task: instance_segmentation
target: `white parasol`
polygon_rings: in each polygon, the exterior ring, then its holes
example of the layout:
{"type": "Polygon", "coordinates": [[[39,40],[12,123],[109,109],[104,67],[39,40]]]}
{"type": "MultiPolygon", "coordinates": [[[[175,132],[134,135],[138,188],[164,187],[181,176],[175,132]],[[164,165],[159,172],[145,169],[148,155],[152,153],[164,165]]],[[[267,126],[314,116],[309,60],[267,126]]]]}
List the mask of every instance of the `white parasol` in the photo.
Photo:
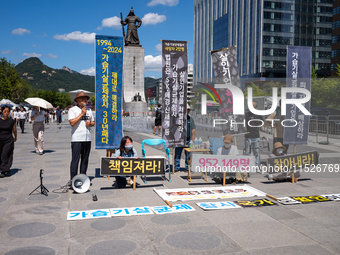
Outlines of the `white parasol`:
{"type": "Polygon", "coordinates": [[[53,105],[47,101],[41,98],[28,98],[23,101],[25,101],[33,106],[37,106],[45,109],[53,108],[53,105]]]}

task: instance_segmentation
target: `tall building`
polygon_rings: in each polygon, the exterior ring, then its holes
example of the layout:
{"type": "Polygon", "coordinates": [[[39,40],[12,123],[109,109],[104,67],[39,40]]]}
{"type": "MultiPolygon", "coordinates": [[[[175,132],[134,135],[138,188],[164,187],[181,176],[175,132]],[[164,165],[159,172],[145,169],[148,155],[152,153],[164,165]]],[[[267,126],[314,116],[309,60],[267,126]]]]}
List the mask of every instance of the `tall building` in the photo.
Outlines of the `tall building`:
{"type": "Polygon", "coordinates": [[[239,70],[241,78],[260,77],[286,77],[286,51],[287,45],[306,46],[312,47],[313,57],[313,64],[320,76],[330,75],[330,66],[332,19],[332,8],[333,0],[241,0],[194,0],[194,77],[200,79],[213,78],[213,67],[211,61],[210,51],[236,45],[239,70]]]}
{"type": "Polygon", "coordinates": [[[337,69],[336,71],[337,64],[340,64],[340,0],[334,0],[333,3],[333,16],[332,37],[332,44],[331,65],[331,70],[332,76],[337,76],[337,69]]]}

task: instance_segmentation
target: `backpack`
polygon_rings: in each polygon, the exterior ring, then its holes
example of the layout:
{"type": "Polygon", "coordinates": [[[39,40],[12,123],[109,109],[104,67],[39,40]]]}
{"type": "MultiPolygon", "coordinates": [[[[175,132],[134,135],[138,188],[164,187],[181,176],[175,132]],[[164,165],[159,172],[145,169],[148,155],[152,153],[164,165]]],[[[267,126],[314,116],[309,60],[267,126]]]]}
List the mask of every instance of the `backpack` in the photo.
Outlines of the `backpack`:
{"type": "Polygon", "coordinates": [[[161,119],[161,110],[158,108],[156,111],[156,119],[161,119]]]}

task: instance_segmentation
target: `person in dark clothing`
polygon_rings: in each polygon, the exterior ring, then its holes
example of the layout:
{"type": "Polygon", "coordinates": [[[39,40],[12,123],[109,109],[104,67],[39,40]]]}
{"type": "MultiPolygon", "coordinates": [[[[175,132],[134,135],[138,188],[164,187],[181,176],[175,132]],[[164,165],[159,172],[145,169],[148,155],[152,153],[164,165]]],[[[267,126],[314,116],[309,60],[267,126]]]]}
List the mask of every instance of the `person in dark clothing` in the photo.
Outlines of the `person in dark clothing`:
{"type": "MultiPolygon", "coordinates": [[[[260,132],[260,126],[261,126],[263,122],[255,120],[262,120],[262,117],[252,113],[252,112],[248,111],[245,115],[247,128],[247,132],[245,135],[245,155],[249,155],[252,148],[253,154],[255,157],[255,165],[259,167],[259,147],[260,135],[259,130],[260,132]]],[[[259,104],[255,101],[253,101],[253,106],[256,110],[259,104]]]]}
{"type": "Polygon", "coordinates": [[[158,126],[158,135],[160,135],[161,131],[161,124],[162,126],[161,117],[162,116],[161,109],[161,104],[158,104],[158,108],[156,110],[155,123],[154,130],[153,134],[156,135],[157,128],[158,126]]]}
{"type": "Polygon", "coordinates": [[[9,106],[4,106],[2,109],[3,116],[0,120],[0,174],[0,178],[2,178],[6,176],[9,172],[12,165],[13,160],[14,144],[17,140],[17,133],[16,124],[15,120],[9,118],[10,110],[9,106]],[[14,133],[14,138],[13,136],[14,133]]]}
{"type": "MultiPolygon", "coordinates": [[[[187,107],[187,138],[186,145],[189,145],[190,141],[195,139],[195,136],[196,128],[194,120],[189,115],[190,110],[190,106],[188,104],[187,107]]],[[[174,167],[175,171],[179,171],[180,169],[180,161],[182,152],[184,148],[185,147],[176,147],[175,150],[175,165],[174,167]]],[[[190,159],[190,152],[187,156],[187,153],[185,153],[186,157],[185,164],[185,169],[188,170],[188,156],[190,159]]]]}
{"type": "MultiPolygon", "coordinates": [[[[124,136],[121,141],[120,147],[116,152],[115,154],[116,158],[120,159],[128,157],[134,157],[137,159],[138,159],[138,155],[136,150],[133,147],[133,142],[132,138],[128,136],[124,136]]],[[[116,181],[119,188],[123,188],[127,185],[125,184],[132,185],[133,185],[133,181],[132,177],[126,176],[116,176],[116,181]],[[126,178],[129,178],[129,180],[127,182],[126,178]]]]}
{"type": "Polygon", "coordinates": [[[57,117],[57,125],[59,125],[61,123],[62,111],[58,105],[57,107],[56,113],[57,117]]]}

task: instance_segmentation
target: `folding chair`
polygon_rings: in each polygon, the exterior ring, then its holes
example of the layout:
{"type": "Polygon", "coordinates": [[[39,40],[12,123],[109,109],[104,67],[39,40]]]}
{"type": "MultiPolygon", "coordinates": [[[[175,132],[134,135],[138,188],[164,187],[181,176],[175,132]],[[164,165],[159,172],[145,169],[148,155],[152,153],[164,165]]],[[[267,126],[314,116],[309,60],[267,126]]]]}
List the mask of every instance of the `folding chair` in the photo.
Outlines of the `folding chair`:
{"type": "MultiPolygon", "coordinates": [[[[171,182],[171,178],[170,165],[169,158],[170,150],[171,149],[167,148],[165,140],[161,139],[147,139],[142,141],[142,155],[144,159],[145,157],[145,153],[144,144],[150,145],[151,146],[155,146],[159,145],[164,144],[165,154],[165,162],[164,166],[165,168],[165,172],[169,171],[169,176],[168,181],[171,182]]],[[[147,183],[146,178],[146,176],[141,176],[141,180],[142,179],[144,183],[147,183]]],[[[161,177],[164,179],[165,178],[165,174],[161,177]]]]}
{"type": "Polygon", "coordinates": [[[210,146],[211,154],[212,154],[216,155],[217,151],[220,147],[224,146],[224,144],[223,139],[225,138],[213,138],[209,137],[210,146]]]}

